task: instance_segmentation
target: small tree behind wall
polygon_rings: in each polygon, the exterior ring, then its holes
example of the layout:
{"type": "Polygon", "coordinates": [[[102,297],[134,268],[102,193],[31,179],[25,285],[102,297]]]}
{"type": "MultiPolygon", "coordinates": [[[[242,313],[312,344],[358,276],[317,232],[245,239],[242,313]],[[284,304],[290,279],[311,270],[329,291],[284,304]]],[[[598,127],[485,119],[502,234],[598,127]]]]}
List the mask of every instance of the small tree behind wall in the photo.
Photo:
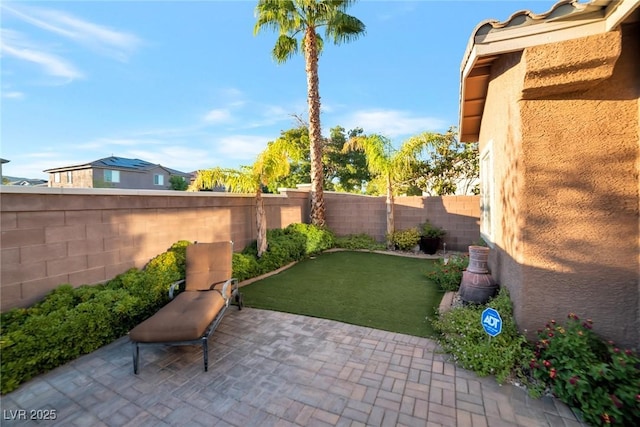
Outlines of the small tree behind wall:
{"type": "Polygon", "coordinates": [[[302,154],[297,147],[287,143],[286,139],[280,138],[277,140],[269,143],[267,147],[258,157],[253,166],[242,166],[237,169],[215,167],[210,169],[198,171],[195,180],[189,187],[189,191],[210,190],[219,186],[225,187],[226,191],[237,193],[250,193],[255,194],[258,258],[262,255],[268,248],[266,217],[264,208],[263,187],[267,185],[270,180],[285,176],[289,173],[290,159],[299,159],[302,154]]]}
{"type": "Polygon", "coordinates": [[[348,151],[356,150],[363,151],[366,157],[367,165],[371,174],[378,177],[385,182],[386,196],[387,244],[390,249],[393,245],[391,238],[395,230],[394,220],[394,199],[398,183],[409,173],[415,169],[420,155],[428,146],[442,139],[443,135],[436,133],[423,133],[420,138],[412,138],[407,141],[397,150],[388,138],[376,134],[365,137],[357,136],[350,139],[345,144],[343,150],[348,151]]]}

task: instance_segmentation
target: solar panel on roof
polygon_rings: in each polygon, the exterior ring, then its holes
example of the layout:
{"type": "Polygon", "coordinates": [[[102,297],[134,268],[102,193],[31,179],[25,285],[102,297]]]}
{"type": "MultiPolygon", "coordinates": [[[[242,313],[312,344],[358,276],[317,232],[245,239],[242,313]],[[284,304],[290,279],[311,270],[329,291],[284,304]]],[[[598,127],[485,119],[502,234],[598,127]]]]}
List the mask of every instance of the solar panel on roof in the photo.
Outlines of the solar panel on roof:
{"type": "Polygon", "coordinates": [[[100,162],[106,166],[111,166],[116,167],[137,169],[147,167],[154,164],[138,159],[132,159],[116,157],[108,157],[110,158],[101,159],[100,162]]]}

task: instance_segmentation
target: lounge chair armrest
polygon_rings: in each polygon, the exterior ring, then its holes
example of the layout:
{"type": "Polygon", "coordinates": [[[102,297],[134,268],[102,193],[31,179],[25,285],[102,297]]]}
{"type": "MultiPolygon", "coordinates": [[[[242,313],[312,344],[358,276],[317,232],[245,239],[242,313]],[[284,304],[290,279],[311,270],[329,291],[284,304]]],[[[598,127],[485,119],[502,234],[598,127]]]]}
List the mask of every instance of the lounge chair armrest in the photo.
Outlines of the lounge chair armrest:
{"type": "Polygon", "coordinates": [[[173,283],[170,285],[169,294],[169,298],[172,299],[174,298],[174,294],[179,285],[185,282],[185,279],[183,279],[173,283]]]}
{"type": "Polygon", "coordinates": [[[210,289],[220,293],[224,300],[226,305],[228,305],[230,300],[229,296],[233,294],[232,293],[234,289],[233,284],[234,279],[229,279],[223,282],[218,282],[212,285],[211,285],[210,289]],[[231,291],[229,290],[229,286],[232,286],[231,291]]]}

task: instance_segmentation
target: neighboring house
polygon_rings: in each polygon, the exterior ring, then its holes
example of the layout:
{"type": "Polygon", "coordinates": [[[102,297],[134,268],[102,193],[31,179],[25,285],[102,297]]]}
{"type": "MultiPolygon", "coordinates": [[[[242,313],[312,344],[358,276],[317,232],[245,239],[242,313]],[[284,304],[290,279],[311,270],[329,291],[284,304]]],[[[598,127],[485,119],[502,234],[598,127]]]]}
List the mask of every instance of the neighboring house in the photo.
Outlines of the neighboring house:
{"type": "Polygon", "coordinates": [[[84,164],[48,169],[43,172],[49,173],[49,187],[99,188],[148,189],[166,190],[171,188],[169,180],[173,176],[179,176],[189,182],[190,174],[179,171],[138,159],[131,159],[112,156],[84,164]]]}
{"type": "Polygon", "coordinates": [[[19,178],[9,177],[7,176],[8,182],[6,185],[17,186],[21,186],[44,187],[49,186],[47,180],[39,179],[19,178]]]}
{"type": "Polygon", "coordinates": [[[588,2],[561,1],[544,14],[536,15],[526,11],[518,12],[504,22],[488,21],[476,26],[461,66],[460,141],[480,143],[481,203],[481,232],[492,249],[490,264],[493,277],[510,292],[518,325],[530,337],[550,319],[565,320],[569,312],[593,319],[595,332],[622,345],[640,347],[640,313],[639,187],[638,173],[640,140],[640,9],[638,0],[596,0],[588,2]]]}

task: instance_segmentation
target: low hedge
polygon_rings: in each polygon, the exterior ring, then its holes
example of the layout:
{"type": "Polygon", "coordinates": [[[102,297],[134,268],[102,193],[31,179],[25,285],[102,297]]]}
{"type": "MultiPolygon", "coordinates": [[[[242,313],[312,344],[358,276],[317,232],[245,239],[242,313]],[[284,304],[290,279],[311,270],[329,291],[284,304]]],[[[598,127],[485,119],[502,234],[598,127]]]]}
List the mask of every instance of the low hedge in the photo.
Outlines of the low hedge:
{"type": "Polygon", "coordinates": [[[292,224],[283,229],[273,229],[267,231],[268,248],[259,259],[257,255],[257,245],[255,241],[244,249],[241,253],[233,253],[233,275],[241,281],[273,271],[289,263],[334,247],[335,243],[335,236],[328,229],[306,224],[292,224]]]}
{"type": "Polygon", "coordinates": [[[171,283],[184,277],[186,241],[179,241],[166,252],[152,259],[143,270],[132,269],[101,285],[84,285],[77,288],[65,284],[52,291],[44,300],[28,308],[17,308],[2,314],[0,320],[0,350],[2,357],[0,364],[1,392],[5,394],[17,388],[20,384],[36,375],[43,373],[87,353],[91,352],[125,334],[134,326],[155,312],[168,301],[168,289],[171,283]]]}
{"type": "MultiPolygon", "coordinates": [[[[184,278],[187,241],[178,241],[167,251],[152,259],[143,270],[131,269],[104,284],[96,285],[85,285],[75,288],[68,284],[62,285],[51,292],[40,302],[28,308],[16,308],[0,315],[0,374],[2,381],[0,390],[2,394],[10,392],[29,379],[97,349],[124,335],[136,325],[153,314],[168,302],[168,290],[171,283],[184,278]]],[[[291,262],[332,247],[336,239],[329,230],[304,224],[293,224],[284,229],[276,229],[267,231],[268,249],[258,260],[255,241],[241,252],[233,254],[233,276],[243,280],[275,270],[291,262]]]]}

